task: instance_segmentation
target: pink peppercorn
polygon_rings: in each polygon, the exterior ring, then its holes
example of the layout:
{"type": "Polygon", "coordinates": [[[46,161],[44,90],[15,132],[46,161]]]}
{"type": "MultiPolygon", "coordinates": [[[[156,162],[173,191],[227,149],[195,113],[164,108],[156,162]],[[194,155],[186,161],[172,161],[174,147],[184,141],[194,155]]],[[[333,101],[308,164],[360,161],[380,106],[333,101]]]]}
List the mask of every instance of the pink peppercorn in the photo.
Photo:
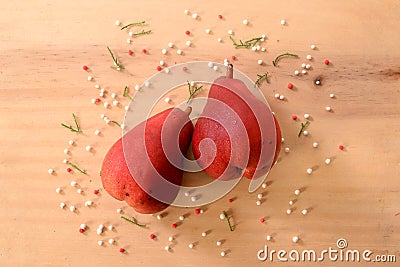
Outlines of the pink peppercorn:
{"type": "Polygon", "coordinates": [[[231,58],[232,60],[236,60],[236,56],[234,55],[232,55],[231,58]]]}
{"type": "Polygon", "coordinates": [[[99,194],[99,190],[95,189],[97,190],[94,190],[94,194],[97,194],[95,195],[99,194]]]}
{"type": "Polygon", "coordinates": [[[148,52],[146,51],[148,50],[144,49],[141,51],[145,54],[148,52]]]}
{"type": "Polygon", "coordinates": [[[290,83],[286,86],[290,89],[294,89],[292,88],[294,87],[292,83],[290,83]]]}
{"type": "Polygon", "coordinates": [[[120,247],[119,252],[124,253],[125,251],[125,249],[124,248],[121,248],[120,247]]]}
{"type": "Polygon", "coordinates": [[[133,55],[133,51],[131,50],[129,50],[128,53],[129,55],[133,55]]]}
{"type": "Polygon", "coordinates": [[[153,234],[150,234],[149,238],[150,236],[150,239],[154,239],[156,237],[155,234],[151,233],[153,234]]]}
{"type": "Polygon", "coordinates": [[[200,209],[196,208],[198,209],[195,209],[195,213],[198,214],[200,214],[200,209]]]}
{"type": "Polygon", "coordinates": [[[297,116],[296,115],[292,115],[292,120],[297,120],[297,116]]]}
{"type": "Polygon", "coordinates": [[[331,62],[327,59],[325,59],[324,62],[325,65],[329,65],[330,63],[331,62]]]}
{"type": "Polygon", "coordinates": [[[221,19],[224,17],[222,15],[218,15],[218,18],[221,19]]]}
{"type": "Polygon", "coordinates": [[[162,67],[161,66],[157,66],[157,71],[161,71],[162,69],[162,67]]]}
{"type": "Polygon", "coordinates": [[[172,223],[172,228],[176,228],[177,226],[178,225],[174,223],[173,225],[172,223]]]}
{"type": "Polygon", "coordinates": [[[265,222],[265,219],[264,218],[260,218],[260,222],[263,223],[265,222]]]}
{"type": "Polygon", "coordinates": [[[337,147],[341,150],[344,150],[344,146],[343,145],[339,145],[339,147],[337,147]]]}
{"type": "Polygon", "coordinates": [[[185,32],[186,35],[190,35],[192,33],[188,30],[186,31],[185,32]]]}
{"type": "Polygon", "coordinates": [[[88,66],[84,65],[83,68],[83,70],[87,71],[88,70],[88,66]]]}

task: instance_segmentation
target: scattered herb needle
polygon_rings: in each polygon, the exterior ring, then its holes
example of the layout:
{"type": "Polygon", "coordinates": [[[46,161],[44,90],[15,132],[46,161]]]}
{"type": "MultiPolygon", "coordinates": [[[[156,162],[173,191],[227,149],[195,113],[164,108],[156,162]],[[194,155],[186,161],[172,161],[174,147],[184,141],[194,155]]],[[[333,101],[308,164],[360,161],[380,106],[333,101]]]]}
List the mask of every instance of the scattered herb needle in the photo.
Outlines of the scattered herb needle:
{"type": "Polygon", "coordinates": [[[308,121],[304,122],[306,123],[301,123],[301,128],[298,134],[298,137],[300,137],[305,128],[311,123],[308,121]]]}
{"type": "Polygon", "coordinates": [[[129,89],[128,86],[125,86],[123,94],[123,96],[129,98],[131,101],[132,99],[132,98],[128,93],[129,89]]]}
{"type": "Polygon", "coordinates": [[[235,48],[239,48],[242,47],[246,48],[250,48],[254,46],[260,41],[265,38],[261,37],[258,37],[252,38],[246,41],[239,40],[239,43],[238,43],[234,40],[232,36],[229,36],[231,40],[232,41],[235,48]]]}
{"type": "Polygon", "coordinates": [[[281,54],[276,57],[272,62],[274,66],[277,66],[277,62],[283,57],[289,56],[294,57],[296,57],[297,59],[298,55],[297,54],[287,53],[283,53],[285,54],[281,54]]]}
{"type": "Polygon", "coordinates": [[[139,224],[135,218],[133,216],[132,219],[126,218],[128,217],[121,216],[121,218],[127,221],[140,227],[146,227],[146,225],[144,224],[139,224]]]}
{"type": "Polygon", "coordinates": [[[76,129],[73,128],[73,126],[64,124],[65,123],[61,123],[62,126],[68,129],[70,129],[70,131],[75,132],[82,132],[82,131],[77,121],[77,119],[74,113],[72,113],[73,118],[76,126],[76,129]]]}
{"type": "Polygon", "coordinates": [[[262,81],[264,80],[268,83],[270,83],[268,77],[269,73],[267,72],[263,73],[265,74],[257,74],[257,78],[258,77],[256,81],[255,82],[254,87],[259,86],[262,81]]]}
{"type": "Polygon", "coordinates": [[[110,48],[107,45],[107,48],[113,60],[114,66],[109,66],[112,68],[117,70],[121,70],[125,68],[124,67],[122,64],[120,64],[118,60],[114,55],[110,48]]]}
{"type": "Polygon", "coordinates": [[[133,33],[132,36],[135,37],[142,35],[150,34],[152,31],[153,30],[146,30],[148,31],[143,30],[142,31],[137,33],[133,33]]]}
{"type": "Polygon", "coordinates": [[[119,123],[116,121],[112,120],[111,122],[115,124],[120,127],[121,127],[120,123],[119,123]]]}
{"type": "Polygon", "coordinates": [[[87,175],[85,174],[87,174],[86,170],[83,170],[76,165],[70,162],[68,164],[75,169],[83,174],[87,175]]]}
{"type": "Polygon", "coordinates": [[[147,22],[143,21],[139,21],[141,22],[136,22],[128,24],[127,25],[122,27],[121,30],[122,30],[135,26],[143,25],[147,22]]]}
{"type": "Polygon", "coordinates": [[[225,217],[227,220],[230,230],[230,231],[234,231],[234,228],[230,221],[231,217],[229,216],[228,215],[226,211],[223,211],[223,213],[225,216],[225,217]]]}
{"type": "Polygon", "coordinates": [[[189,97],[187,101],[188,104],[190,101],[198,91],[202,89],[203,85],[199,86],[193,86],[193,88],[188,80],[187,82],[189,93],[189,97]]]}

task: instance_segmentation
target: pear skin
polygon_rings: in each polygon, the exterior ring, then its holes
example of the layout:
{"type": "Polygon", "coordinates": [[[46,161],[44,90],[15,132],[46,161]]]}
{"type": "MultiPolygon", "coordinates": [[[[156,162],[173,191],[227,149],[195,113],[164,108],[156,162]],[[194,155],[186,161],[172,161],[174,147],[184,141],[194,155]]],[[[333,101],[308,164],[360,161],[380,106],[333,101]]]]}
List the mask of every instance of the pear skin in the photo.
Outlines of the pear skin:
{"type": "Polygon", "coordinates": [[[253,95],[242,81],[233,78],[233,66],[229,65],[227,71],[227,75],[216,79],[211,86],[208,97],[209,99],[196,123],[192,139],[192,148],[194,156],[199,164],[212,178],[225,180],[237,178],[239,173],[249,179],[258,178],[267,173],[276,161],[280,150],[281,140],[281,134],[279,125],[267,105],[253,95]],[[245,133],[240,130],[239,123],[245,127],[245,133]],[[216,155],[213,159],[208,155],[216,155]]]}
{"type": "Polygon", "coordinates": [[[129,205],[137,212],[144,214],[151,214],[159,212],[168,207],[174,200],[178,192],[178,187],[166,187],[165,184],[171,183],[178,186],[182,184],[183,173],[179,166],[190,145],[193,129],[193,125],[188,116],[191,110],[185,112],[177,108],[170,108],[153,116],[139,124],[129,131],[112,146],[106,155],[103,162],[101,170],[101,178],[104,189],[113,197],[121,201],[125,201],[129,205]],[[174,166],[171,161],[176,163],[174,166]]]}

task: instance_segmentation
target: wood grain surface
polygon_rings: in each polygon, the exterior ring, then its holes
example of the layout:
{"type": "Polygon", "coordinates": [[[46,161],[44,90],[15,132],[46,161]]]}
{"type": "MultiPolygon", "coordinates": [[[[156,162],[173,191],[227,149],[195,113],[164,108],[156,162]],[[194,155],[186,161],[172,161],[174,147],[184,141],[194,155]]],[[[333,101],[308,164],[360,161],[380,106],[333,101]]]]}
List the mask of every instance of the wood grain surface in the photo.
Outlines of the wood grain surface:
{"type": "MultiPolygon", "coordinates": [[[[400,81],[400,5],[398,1],[236,1],[76,1],[6,1],[1,2],[0,33],[0,266],[318,266],[397,266],[399,263],[349,263],[325,259],[322,263],[300,262],[258,261],[256,252],[268,244],[270,249],[314,249],[318,251],[336,246],[338,238],[346,238],[349,249],[370,250],[375,254],[394,254],[400,262],[399,242],[400,238],[400,195],[400,81]],[[136,214],[127,205],[111,198],[101,187],[99,172],[103,157],[112,144],[122,135],[117,125],[106,125],[100,117],[101,112],[114,120],[122,122],[124,114],[123,106],[129,103],[122,95],[124,86],[140,84],[155,73],[160,60],[164,60],[168,66],[194,60],[221,62],[236,55],[235,67],[255,80],[258,73],[270,72],[270,84],[262,83],[261,89],[278,118],[285,140],[283,146],[291,149],[290,153],[281,153],[279,161],[268,177],[268,187],[251,194],[247,192],[248,181],[244,180],[229,194],[216,202],[204,207],[204,214],[197,215],[190,209],[170,207],[162,221],[147,215],[136,214]],[[233,30],[235,39],[246,39],[266,33],[265,52],[234,48],[227,35],[229,29],[233,30]],[[128,32],[119,30],[114,23],[118,18],[124,24],[145,19],[152,34],[133,38],[133,44],[127,44],[128,32]],[[91,104],[91,99],[99,96],[94,84],[99,84],[109,92],[104,101],[112,102],[111,93],[117,94],[122,105],[108,109],[91,104]],[[295,113],[301,121],[304,113],[311,113],[310,135],[297,138],[300,122],[290,119],[295,113]],[[105,46],[110,46],[127,69],[122,73],[108,68],[112,63],[105,46]],[[71,113],[77,114],[84,134],[75,134],[60,126],[61,122],[72,123],[71,113]],[[142,229],[121,220],[116,208],[122,208],[126,216],[136,216],[139,221],[148,224],[148,228],[142,229]],[[62,162],[65,157],[87,170],[88,176],[75,172],[70,175],[62,162]],[[236,225],[236,230],[230,233],[227,223],[218,218],[222,210],[229,210],[236,225]],[[298,77],[292,74],[304,63],[308,54],[313,56],[309,73],[298,77]],[[276,69],[271,63],[275,56],[285,52],[297,53],[299,58],[282,59],[276,69]],[[99,224],[112,225],[116,228],[98,237],[95,231],[99,224]],[[71,180],[76,180],[85,193],[80,196],[70,184],[71,180]],[[176,230],[170,227],[183,213],[188,215],[176,230]],[[164,56],[160,51],[173,41],[177,47],[164,56]],[[186,8],[200,16],[196,21],[183,13],[186,8]],[[292,215],[287,215],[288,201],[296,199],[292,215]],[[80,223],[86,223],[89,227],[84,234],[78,232],[80,223]],[[256,205],[258,192],[264,194],[262,206],[256,205]],[[274,99],[274,93],[285,95],[285,102],[274,99]],[[93,200],[95,204],[90,208],[84,206],[85,200],[93,200]],[[322,78],[322,86],[313,85],[316,78],[322,78]],[[333,162],[327,167],[323,161],[329,156],[333,162]],[[315,168],[312,176],[305,173],[309,167],[315,168]],[[292,236],[300,237],[300,243],[292,243],[292,236]],[[68,208],[73,204],[78,211],[72,214],[68,208]],[[150,240],[149,233],[156,233],[158,239],[150,240]],[[171,244],[171,252],[163,251],[166,244],[171,244]],[[60,201],[68,204],[64,210],[59,208],[60,201]],[[69,157],[63,154],[65,147],[71,150],[69,157]],[[85,150],[86,144],[93,147],[91,154],[85,150]],[[285,86],[290,82],[295,85],[294,91],[285,86]],[[296,197],[293,191],[302,188],[302,193],[296,197]],[[117,244],[109,245],[108,238],[114,238],[117,244]],[[242,19],[249,19],[249,26],[242,25],[242,19]],[[186,40],[192,40],[192,47],[185,47],[186,40]],[[302,209],[309,209],[309,215],[301,215],[302,209]],[[98,240],[105,240],[103,248],[97,245],[98,240]],[[175,54],[178,47],[184,51],[183,55],[175,54]],[[94,134],[96,129],[103,131],[101,137],[94,134]],[[54,176],[47,173],[49,168],[56,170],[54,176]],[[330,59],[330,66],[323,65],[324,59],[330,59]],[[332,112],[325,112],[325,106],[332,106],[332,112]],[[213,31],[209,36],[204,32],[207,27],[213,31]],[[62,188],[62,195],[55,192],[57,186],[62,188]],[[311,147],[314,141],[319,142],[319,148],[311,147]],[[217,240],[224,240],[220,247],[215,246],[217,240]],[[281,26],[280,19],[286,19],[287,25],[281,26]],[[93,190],[100,188],[100,195],[94,195],[93,190]],[[317,50],[310,50],[310,44],[316,44],[317,50]],[[128,56],[128,49],[134,49],[134,55],[128,56]],[[170,235],[176,236],[173,242],[167,241],[170,235]],[[188,249],[188,243],[195,243],[194,249],[188,249]],[[70,139],[75,141],[74,147],[67,144],[70,139]],[[210,232],[205,238],[200,235],[203,231],[210,232]],[[95,78],[91,83],[87,79],[88,74],[95,78]],[[123,255],[119,251],[120,246],[127,250],[123,255]],[[185,36],[185,30],[191,30],[191,36],[185,36]],[[337,148],[340,143],[346,148],[342,151],[337,148]],[[82,70],[83,65],[89,66],[89,71],[82,70]],[[235,198],[234,203],[228,203],[228,198],[235,198]],[[264,61],[263,65],[256,64],[259,59],[264,61]],[[261,217],[266,219],[265,223],[258,222],[261,217]],[[274,240],[265,241],[268,234],[274,240]],[[225,257],[220,256],[221,251],[227,252],[225,257]]],[[[175,94],[172,98],[175,104],[186,98],[185,94],[175,94]]]]}

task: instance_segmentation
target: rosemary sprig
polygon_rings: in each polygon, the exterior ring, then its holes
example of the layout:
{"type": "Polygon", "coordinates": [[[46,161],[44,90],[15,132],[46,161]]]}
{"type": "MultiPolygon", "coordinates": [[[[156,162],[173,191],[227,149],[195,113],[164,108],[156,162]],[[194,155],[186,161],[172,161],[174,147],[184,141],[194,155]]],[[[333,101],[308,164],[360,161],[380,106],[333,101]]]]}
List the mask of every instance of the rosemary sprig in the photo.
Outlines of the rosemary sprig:
{"type": "Polygon", "coordinates": [[[141,22],[137,22],[131,23],[122,27],[121,30],[123,30],[134,26],[143,25],[147,22],[144,21],[139,21],[141,22]]]}
{"type": "Polygon", "coordinates": [[[109,66],[112,68],[117,70],[121,70],[125,68],[124,67],[122,64],[120,64],[118,60],[114,55],[110,48],[107,45],[107,48],[113,60],[114,66],[109,66]]]}
{"type": "Polygon", "coordinates": [[[304,122],[306,123],[301,123],[301,128],[298,134],[298,137],[300,137],[305,128],[311,123],[308,121],[304,122]]]}
{"type": "Polygon", "coordinates": [[[111,122],[115,124],[119,127],[121,127],[120,123],[119,123],[116,121],[112,120],[111,122]]]}
{"type": "Polygon", "coordinates": [[[256,81],[255,82],[254,87],[259,86],[262,81],[264,80],[268,83],[270,83],[269,79],[268,78],[269,74],[270,73],[266,72],[263,74],[257,74],[257,78],[258,77],[256,81]]]}
{"type": "Polygon", "coordinates": [[[73,132],[82,132],[78,130],[73,128],[72,127],[71,125],[67,125],[63,123],[61,123],[62,126],[66,128],[71,130],[73,132]]]}
{"type": "Polygon", "coordinates": [[[239,43],[238,43],[234,40],[232,36],[229,36],[231,40],[232,41],[235,48],[239,48],[242,47],[246,48],[250,48],[254,46],[260,41],[265,38],[261,37],[258,37],[252,38],[246,41],[239,40],[239,43]]]}
{"type": "Polygon", "coordinates": [[[229,216],[228,215],[226,211],[223,211],[223,215],[224,214],[229,226],[230,230],[230,231],[234,231],[234,227],[231,223],[230,221],[231,217],[229,216]]]}
{"type": "Polygon", "coordinates": [[[288,53],[285,53],[278,55],[272,62],[274,66],[277,66],[277,62],[283,57],[290,56],[292,57],[296,57],[297,59],[298,55],[296,54],[288,53]]]}
{"type": "Polygon", "coordinates": [[[83,170],[81,169],[76,165],[70,162],[68,164],[75,169],[83,174],[87,175],[85,174],[87,174],[86,170],[83,170]]]}
{"type": "Polygon", "coordinates": [[[121,218],[127,221],[140,227],[146,227],[146,225],[144,224],[139,224],[135,218],[133,216],[132,219],[126,218],[128,217],[121,216],[121,218]]]}
{"type": "Polygon", "coordinates": [[[77,121],[77,119],[74,113],[72,113],[73,118],[76,126],[76,129],[73,128],[73,126],[64,124],[65,123],[61,123],[62,126],[68,129],[73,132],[82,132],[82,131],[77,121]]]}
{"type": "Polygon", "coordinates": [[[129,98],[130,100],[134,99],[128,94],[129,87],[128,89],[128,86],[125,86],[123,94],[123,96],[129,98]]]}
{"type": "Polygon", "coordinates": [[[188,104],[190,101],[198,91],[202,89],[203,85],[199,86],[193,86],[193,89],[189,81],[187,81],[188,88],[189,92],[189,97],[187,101],[188,104]]]}
{"type": "Polygon", "coordinates": [[[135,37],[142,35],[150,34],[152,31],[153,30],[146,30],[148,31],[143,30],[142,31],[137,33],[133,33],[132,36],[135,37]]]}

